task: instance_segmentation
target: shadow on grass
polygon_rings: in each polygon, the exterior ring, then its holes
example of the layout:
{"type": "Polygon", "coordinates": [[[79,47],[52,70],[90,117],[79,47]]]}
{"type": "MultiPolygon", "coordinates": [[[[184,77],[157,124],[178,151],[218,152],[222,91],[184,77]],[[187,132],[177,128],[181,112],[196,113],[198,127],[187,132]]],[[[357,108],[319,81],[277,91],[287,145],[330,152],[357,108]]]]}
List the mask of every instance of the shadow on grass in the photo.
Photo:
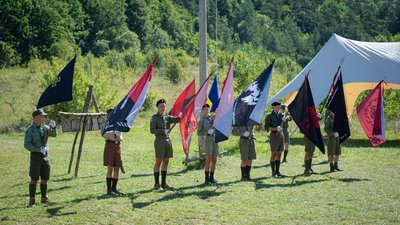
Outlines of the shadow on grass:
{"type": "Polygon", "coordinates": [[[50,215],[47,217],[51,218],[49,217],[61,216],[65,216],[77,214],[77,212],[72,212],[60,213],[59,211],[65,207],[55,207],[53,208],[48,208],[47,211],[50,215]]]}
{"type": "Polygon", "coordinates": [[[366,179],[350,178],[342,178],[337,180],[342,182],[349,183],[356,182],[365,181],[371,181],[370,179],[366,179]]]}
{"type": "MultiPolygon", "coordinates": [[[[72,175],[69,177],[64,178],[52,179],[52,182],[59,182],[70,181],[76,179],[84,179],[96,177],[96,176],[93,175],[84,177],[80,177],[76,178],[72,175]]],[[[64,174],[66,175],[58,175],[54,177],[57,177],[67,176],[69,174],[64,174]]]]}
{"type": "MultiPolygon", "coordinates": [[[[350,138],[346,140],[341,144],[341,145],[345,147],[373,147],[368,139],[354,139],[350,138]]],[[[378,147],[385,148],[391,148],[398,147],[400,144],[400,140],[388,140],[383,144],[378,147]]],[[[293,137],[295,138],[290,138],[290,144],[293,145],[304,145],[304,140],[303,138],[293,137]]],[[[325,143],[326,145],[326,141],[324,138],[325,143]]]]}
{"type": "Polygon", "coordinates": [[[49,187],[48,192],[58,191],[67,189],[73,187],[71,186],[61,186],[63,187],[55,188],[50,188],[49,187]]]}
{"type": "Polygon", "coordinates": [[[209,198],[218,196],[225,193],[226,192],[218,192],[215,190],[204,190],[202,191],[198,191],[184,192],[176,191],[171,194],[165,196],[161,198],[156,201],[142,202],[133,202],[132,204],[132,208],[138,208],[138,209],[146,207],[154,203],[155,202],[161,202],[168,201],[176,199],[183,199],[181,198],[196,196],[201,199],[204,200],[209,198]]]}
{"type": "MultiPolygon", "coordinates": [[[[183,169],[179,171],[175,172],[168,172],[168,176],[180,176],[184,174],[193,170],[198,170],[203,169],[203,166],[201,162],[195,162],[197,163],[193,163],[189,164],[183,169]]],[[[129,177],[144,177],[153,176],[153,173],[147,173],[143,174],[133,174],[129,177]]]]}

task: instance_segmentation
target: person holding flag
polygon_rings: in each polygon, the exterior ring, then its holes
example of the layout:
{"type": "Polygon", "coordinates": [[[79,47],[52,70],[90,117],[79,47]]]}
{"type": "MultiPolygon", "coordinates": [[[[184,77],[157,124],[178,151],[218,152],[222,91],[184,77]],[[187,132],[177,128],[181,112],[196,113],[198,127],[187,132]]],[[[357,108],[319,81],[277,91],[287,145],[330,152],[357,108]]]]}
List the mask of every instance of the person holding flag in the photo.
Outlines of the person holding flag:
{"type": "Polygon", "coordinates": [[[324,129],[328,135],[328,159],[330,166],[330,172],[341,171],[338,167],[338,163],[339,157],[341,154],[340,140],[339,133],[335,130],[334,129],[334,124],[335,114],[327,108],[327,116],[325,120],[325,125],[324,129]]]}
{"type": "Polygon", "coordinates": [[[265,129],[270,132],[270,141],[271,155],[270,162],[272,173],[272,177],[276,178],[283,177],[279,170],[280,168],[280,164],[281,154],[283,150],[283,138],[284,138],[283,134],[282,121],[283,123],[282,117],[278,115],[281,103],[277,102],[274,102],[270,105],[274,108],[272,112],[266,116],[265,121],[265,129]]]}
{"type": "Polygon", "coordinates": [[[213,184],[218,182],[214,178],[215,169],[216,167],[217,159],[219,152],[219,148],[218,143],[215,142],[215,130],[213,126],[214,117],[210,116],[210,107],[207,103],[202,106],[201,118],[198,124],[197,135],[204,138],[204,147],[206,156],[205,157],[205,184],[213,184]]]}
{"type": "Polygon", "coordinates": [[[289,125],[289,121],[290,121],[293,119],[287,111],[287,105],[283,104],[282,104],[279,112],[282,117],[283,122],[282,124],[284,139],[284,156],[282,162],[282,163],[286,162],[287,164],[287,158],[289,145],[290,139],[288,129],[289,125]]]}
{"type": "Polygon", "coordinates": [[[49,136],[56,137],[57,133],[56,128],[56,124],[54,120],[50,120],[49,126],[44,124],[45,117],[47,114],[41,109],[36,109],[32,114],[33,119],[33,123],[29,126],[25,133],[24,143],[24,147],[30,151],[30,165],[29,174],[31,178],[31,182],[29,184],[29,206],[32,207],[36,204],[35,200],[35,196],[37,183],[40,177],[41,181],[40,186],[41,196],[41,203],[48,204],[49,200],[47,194],[47,190],[48,182],[50,175],[50,163],[49,161],[47,141],[49,136]]]}
{"type": "MultiPolygon", "coordinates": [[[[122,151],[121,142],[123,138],[121,132],[116,130],[117,131],[108,132],[103,135],[105,139],[105,145],[103,155],[103,165],[107,167],[106,179],[107,191],[107,195],[113,195],[122,194],[117,188],[118,179],[119,175],[119,171],[122,166],[122,151]]],[[[109,117],[113,109],[107,109],[107,116],[109,117]]]]}
{"type": "Polygon", "coordinates": [[[170,124],[179,122],[182,115],[181,111],[177,116],[165,115],[166,103],[165,99],[161,99],[156,102],[157,109],[158,107],[158,112],[151,117],[150,126],[150,132],[155,135],[155,139],[154,143],[155,153],[154,178],[155,182],[154,187],[155,190],[160,190],[171,189],[174,188],[166,183],[167,172],[169,161],[169,159],[173,157],[173,151],[172,144],[169,137],[170,133],[170,124]],[[159,180],[160,168],[162,179],[160,186],[159,180]]]}
{"type": "Polygon", "coordinates": [[[240,136],[239,144],[241,159],[241,165],[240,163],[241,171],[241,181],[251,181],[250,170],[251,172],[252,161],[257,158],[256,157],[256,153],[254,139],[254,126],[233,126],[232,133],[232,135],[239,136],[240,136]]]}
{"type": "MultiPolygon", "coordinates": [[[[304,171],[304,175],[309,175],[314,173],[313,169],[312,168],[312,161],[313,155],[315,151],[315,145],[305,134],[304,137],[305,148],[304,165],[305,169],[304,171]]],[[[319,113],[317,115],[317,120],[320,121],[322,120],[322,115],[323,114],[319,113]]]]}

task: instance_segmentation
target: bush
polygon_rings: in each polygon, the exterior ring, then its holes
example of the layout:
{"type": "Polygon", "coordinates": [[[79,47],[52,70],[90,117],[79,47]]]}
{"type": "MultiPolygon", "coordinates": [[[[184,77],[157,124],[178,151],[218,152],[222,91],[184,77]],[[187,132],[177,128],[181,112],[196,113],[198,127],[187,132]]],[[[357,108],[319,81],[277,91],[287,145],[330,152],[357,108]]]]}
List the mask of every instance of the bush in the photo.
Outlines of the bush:
{"type": "Polygon", "coordinates": [[[19,64],[21,60],[21,58],[13,48],[13,47],[2,41],[0,41],[0,68],[4,68],[10,66],[14,66],[19,64]]]}
{"type": "Polygon", "coordinates": [[[112,68],[118,69],[122,69],[125,68],[125,57],[123,53],[120,53],[115,50],[112,50],[108,52],[105,57],[105,61],[106,61],[108,66],[112,68]]]}
{"type": "Polygon", "coordinates": [[[175,61],[173,62],[167,66],[166,75],[166,76],[171,83],[176,84],[180,83],[183,79],[183,76],[182,67],[179,62],[175,62],[175,61]]]}
{"type": "Polygon", "coordinates": [[[156,99],[155,95],[151,92],[149,91],[142,106],[141,111],[147,111],[153,108],[155,104],[155,99],[156,99]]]}

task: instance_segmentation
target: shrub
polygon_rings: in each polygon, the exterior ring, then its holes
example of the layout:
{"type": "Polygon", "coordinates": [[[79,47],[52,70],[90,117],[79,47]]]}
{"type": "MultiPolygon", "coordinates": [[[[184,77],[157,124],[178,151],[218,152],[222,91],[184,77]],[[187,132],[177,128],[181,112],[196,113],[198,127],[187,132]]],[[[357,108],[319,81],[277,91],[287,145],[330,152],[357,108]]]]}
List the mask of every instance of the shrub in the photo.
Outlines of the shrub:
{"type": "Polygon", "coordinates": [[[166,76],[171,83],[176,84],[180,83],[183,79],[183,76],[182,67],[179,62],[173,61],[175,62],[173,62],[167,66],[166,75],[166,76]]]}

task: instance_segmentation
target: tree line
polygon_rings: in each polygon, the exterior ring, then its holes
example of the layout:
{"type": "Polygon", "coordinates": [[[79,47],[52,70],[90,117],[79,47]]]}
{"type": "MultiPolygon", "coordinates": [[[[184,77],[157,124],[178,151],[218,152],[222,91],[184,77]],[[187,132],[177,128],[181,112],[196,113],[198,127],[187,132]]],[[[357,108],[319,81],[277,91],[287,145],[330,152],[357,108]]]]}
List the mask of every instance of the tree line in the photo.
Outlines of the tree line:
{"type": "MultiPolygon", "coordinates": [[[[198,7],[198,0],[30,0],[1,0],[0,15],[0,68],[25,64],[34,58],[47,59],[54,57],[69,58],[76,53],[85,55],[90,53],[98,57],[105,56],[109,51],[141,53],[158,49],[179,49],[196,58],[198,52],[198,32],[199,28],[198,7]]],[[[249,44],[256,48],[261,47],[274,54],[291,58],[304,67],[334,32],[347,38],[365,41],[400,41],[400,0],[309,0],[305,1],[285,0],[207,0],[208,15],[209,56],[216,52],[215,48],[225,52],[232,52],[240,45],[249,44]]]]}

